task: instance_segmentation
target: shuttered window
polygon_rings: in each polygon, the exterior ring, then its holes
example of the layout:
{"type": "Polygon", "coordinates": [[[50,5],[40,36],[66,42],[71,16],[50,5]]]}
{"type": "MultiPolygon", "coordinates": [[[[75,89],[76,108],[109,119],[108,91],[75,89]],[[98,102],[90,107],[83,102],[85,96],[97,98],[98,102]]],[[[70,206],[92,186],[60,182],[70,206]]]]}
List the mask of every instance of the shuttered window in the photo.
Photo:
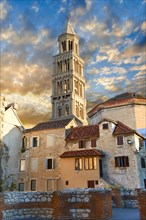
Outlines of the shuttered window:
{"type": "Polygon", "coordinates": [[[129,160],[128,156],[123,156],[119,157],[115,157],[115,167],[129,167],[129,160]]]}
{"type": "Polygon", "coordinates": [[[96,139],[91,139],[91,147],[94,147],[92,148],[96,147],[96,139]]]}
{"type": "Polygon", "coordinates": [[[36,191],[36,180],[31,180],[31,191],[36,191]]]}
{"type": "Polygon", "coordinates": [[[85,148],[86,146],[86,141],[84,140],[79,140],[79,148],[85,148]]]}
{"type": "Polygon", "coordinates": [[[82,170],[83,169],[82,158],[75,158],[75,170],[82,170]]]}
{"type": "Polygon", "coordinates": [[[124,143],[123,136],[121,135],[122,136],[117,136],[117,145],[123,145],[124,143]]]}

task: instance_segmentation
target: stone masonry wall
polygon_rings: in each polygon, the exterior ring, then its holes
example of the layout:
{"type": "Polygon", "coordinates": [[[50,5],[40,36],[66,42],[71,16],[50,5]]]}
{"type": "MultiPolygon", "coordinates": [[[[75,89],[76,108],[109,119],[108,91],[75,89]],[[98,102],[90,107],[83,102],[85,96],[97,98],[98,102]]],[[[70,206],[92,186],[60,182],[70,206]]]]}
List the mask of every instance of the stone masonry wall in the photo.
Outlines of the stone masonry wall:
{"type": "Polygon", "coordinates": [[[117,188],[113,188],[112,191],[112,195],[113,207],[122,208],[138,208],[138,197],[137,190],[129,189],[123,189],[117,188]]]}
{"type": "Polygon", "coordinates": [[[138,192],[138,198],[140,213],[140,220],[146,220],[146,190],[141,190],[139,191],[138,192]]]}
{"type": "Polygon", "coordinates": [[[46,219],[62,220],[63,219],[74,219],[103,220],[107,220],[111,218],[112,214],[112,208],[111,191],[107,190],[99,189],[71,189],[73,190],[56,191],[52,193],[46,192],[6,192],[0,194],[0,219],[5,220],[13,220],[19,218],[24,218],[26,219],[32,217],[37,218],[35,217],[40,217],[46,219]]]}

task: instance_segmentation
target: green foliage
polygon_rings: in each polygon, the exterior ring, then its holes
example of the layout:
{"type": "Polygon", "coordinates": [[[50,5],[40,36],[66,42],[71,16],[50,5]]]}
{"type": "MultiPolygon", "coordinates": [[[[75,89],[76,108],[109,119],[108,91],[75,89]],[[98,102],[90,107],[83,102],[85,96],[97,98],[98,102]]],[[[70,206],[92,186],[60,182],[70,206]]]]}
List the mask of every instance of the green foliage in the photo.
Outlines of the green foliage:
{"type": "Polygon", "coordinates": [[[9,190],[12,191],[16,190],[16,184],[12,182],[10,187],[9,190]]]}

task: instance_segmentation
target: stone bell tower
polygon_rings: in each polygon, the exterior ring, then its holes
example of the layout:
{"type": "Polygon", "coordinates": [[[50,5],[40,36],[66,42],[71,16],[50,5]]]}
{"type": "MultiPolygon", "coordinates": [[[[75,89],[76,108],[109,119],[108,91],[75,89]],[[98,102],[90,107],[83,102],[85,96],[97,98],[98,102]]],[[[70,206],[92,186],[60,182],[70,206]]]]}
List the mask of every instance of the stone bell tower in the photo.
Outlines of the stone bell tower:
{"type": "Polygon", "coordinates": [[[68,18],[66,27],[63,33],[58,37],[59,47],[59,53],[53,57],[54,61],[54,70],[52,76],[52,94],[51,98],[52,104],[52,119],[57,119],[55,120],[62,119],[77,117],[83,124],[87,124],[86,117],[86,108],[85,87],[84,66],[84,62],[79,55],[79,38],[74,31],[68,18]]]}

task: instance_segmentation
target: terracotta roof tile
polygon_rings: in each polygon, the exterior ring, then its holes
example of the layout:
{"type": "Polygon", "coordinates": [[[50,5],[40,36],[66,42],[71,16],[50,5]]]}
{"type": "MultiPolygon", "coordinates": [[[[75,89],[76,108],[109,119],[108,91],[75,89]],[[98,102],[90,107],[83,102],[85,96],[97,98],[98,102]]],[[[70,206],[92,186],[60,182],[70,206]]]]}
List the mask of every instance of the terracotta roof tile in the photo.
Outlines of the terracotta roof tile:
{"type": "Polygon", "coordinates": [[[37,125],[30,129],[27,129],[23,132],[27,133],[28,132],[41,130],[50,129],[59,128],[63,128],[69,124],[69,123],[72,119],[73,118],[68,118],[70,119],[58,120],[54,121],[54,120],[46,122],[38,123],[37,125]]]}
{"type": "Polygon", "coordinates": [[[134,133],[137,132],[126,125],[119,121],[117,121],[117,124],[114,130],[113,135],[128,134],[134,133]]]}
{"type": "Polygon", "coordinates": [[[98,150],[94,149],[87,149],[85,150],[81,150],[71,151],[67,151],[65,152],[61,155],[59,156],[62,158],[78,157],[82,157],[95,156],[104,156],[104,154],[98,150]]]}
{"type": "Polygon", "coordinates": [[[66,140],[76,140],[84,138],[97,137],[99,137],[99,126],[97,125],[87,125],[89,126],[76,127],[72,128],[70,133],[67,137],[66,140]]]}
{"type": "Polygon", "coordinates": [[[104,102],[98,104],[87,113],[89,118],[91,117],[97,112],[103,109],[114,107],[120,106],[123,105],[128,105],[132,103],[135,104],[146,104],[146,98],[138,94],[132,93],[127,93],[129,92],[125,93],[124,93],[116,96],[112,98],[107,100],[104,102]]]}

